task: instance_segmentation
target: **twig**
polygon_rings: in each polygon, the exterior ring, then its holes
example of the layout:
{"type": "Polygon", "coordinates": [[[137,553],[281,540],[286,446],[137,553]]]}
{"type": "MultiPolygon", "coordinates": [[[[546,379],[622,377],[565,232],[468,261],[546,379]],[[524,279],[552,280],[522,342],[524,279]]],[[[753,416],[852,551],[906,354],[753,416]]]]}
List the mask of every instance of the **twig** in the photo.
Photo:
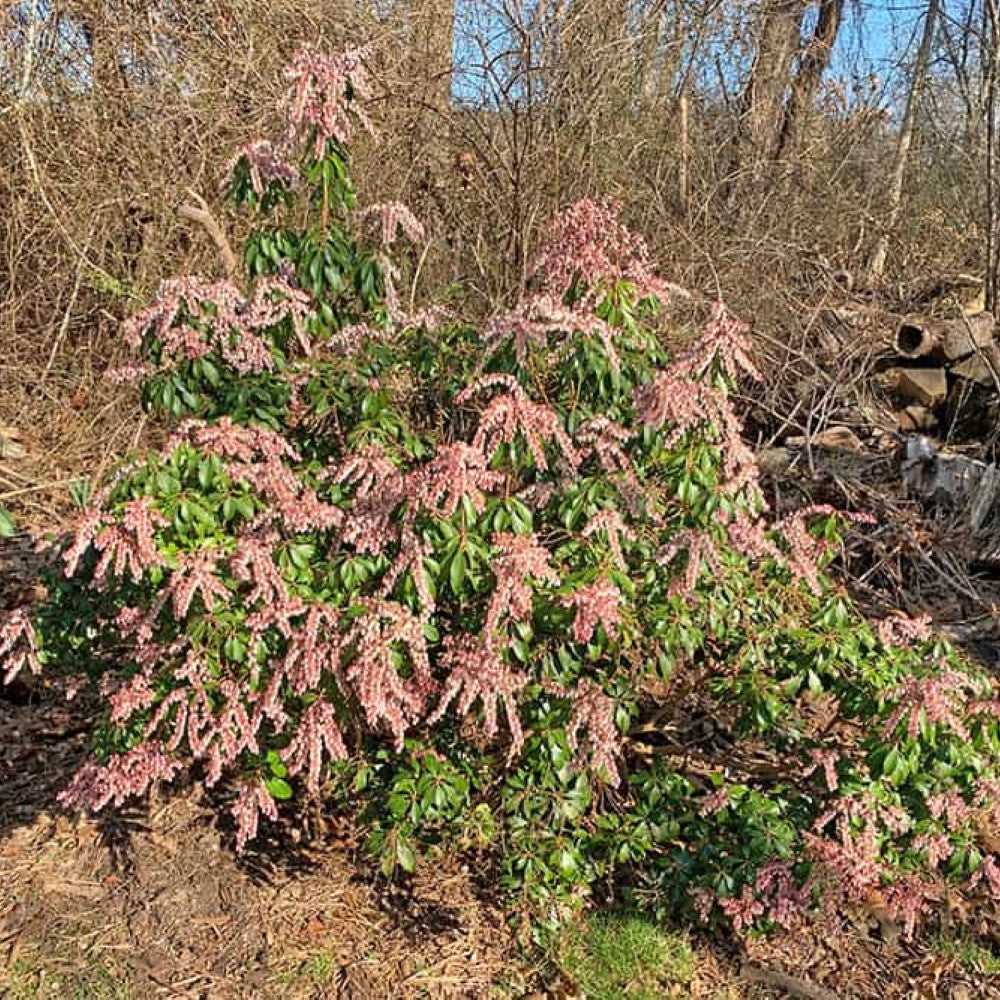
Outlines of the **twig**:
{"type": "Polygon", "coordinates": [[[40,492],[56,487],[67,486],[77,481],[77,479],[68,479],[37,484],[5,492],[0,494],[0,502],[17,496],[31,493],[40,492]]]}
{"type": "Polygon", "coordinates": [[[67,333],[72,312],[77,299],[81,283],[83,267],[85,260],[85,254],[90,250],[90,238],[87,242],[78,261],[73,288],[57,334],[53,341],[49,356],[41,380],[47,380],[54,364],[60,347],[67,333]]]}
{"type": "Polygon", "coordinates": [[[197,203],[196,205],[182,204],[178,209],[178,214],[183,217],[199,224],[209,235],[219,252],[228,278],[233,279],[237,277],[239,270],[239,265],[236,257],[221,226],[212,214],[203,198],[189,188],[188,193],[197,203]]]}
{"type": "Polygon", "coordinates": [[[838,996],[826,988],[783,972],[764,968],[749,964],[744,964],[741,970],[740,978],[745,982],[760,983],[782,990],[793,997],[798,997],[804,1000],[841,1000],[838,996]]]}

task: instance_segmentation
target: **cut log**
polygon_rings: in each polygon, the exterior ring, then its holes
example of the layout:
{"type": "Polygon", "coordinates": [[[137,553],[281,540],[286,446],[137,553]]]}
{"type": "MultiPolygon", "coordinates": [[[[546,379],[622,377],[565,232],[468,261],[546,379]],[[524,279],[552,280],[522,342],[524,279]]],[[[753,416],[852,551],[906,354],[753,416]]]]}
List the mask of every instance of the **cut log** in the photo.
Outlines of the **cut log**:
{"type": "Polygon", "coordinates": [[[779,447],[766,447],[757,452],[756,458],[758,467],[761,473],[766,476],[778,477],[787,472],[792,463],[793,456],[789,448],[779,447]]]}
{"type": "Polygon", "coordinates": [[[942,403],[947,395],[947,378],[944,368],[895,368],[895,382],[899,392],[907,398],[921,405],[933,409],[942,403]]]}
{"type": "Polygon", "coordinates": [[[976,354],[954,365],[950,370],[953,375],[966,381],[974,382],[984,386],[990,387],[994,385],[994,376],[983,355],[976,354]]]}
{"type": "Polygon", "coordinates": [[[837,425],[824,429],[812,437],[811,444],[815,447],[827,450],[860,453],[864,450],[862,443],[854,432],[849,427],[837,425]]]}
{"type": "Polygon", "coordinates": [[[937,424],[937,419],[932,412],[925,407],[912,404],[896,414],[897,425],[899,430],[905,432],[933,430],[937,424]]]}
{"type": "Polygon", "coordinates": [[[956,361],[975,353],[978,349],[992,345],[995,323],[991,313],[982,312],[977,315],[967,316],[949,320],[924,320],[920,318],[909,318],[901,322],[896,332],[894,344],[896,351],[902,356],[913,359],[927,357],[943,361],[956,361]]]}
{"type": "Polygon", "coordinates": [[[955,512],[962,512],[973,532],[979,531],[989,521],[993,520],[1000,496],[1000,470],[995,466],[960,455],[939,452],[926,437],[914,436],[907,440],[906,455],[903,465],[903,475],[909,489],[934,505],[955,512]]]}

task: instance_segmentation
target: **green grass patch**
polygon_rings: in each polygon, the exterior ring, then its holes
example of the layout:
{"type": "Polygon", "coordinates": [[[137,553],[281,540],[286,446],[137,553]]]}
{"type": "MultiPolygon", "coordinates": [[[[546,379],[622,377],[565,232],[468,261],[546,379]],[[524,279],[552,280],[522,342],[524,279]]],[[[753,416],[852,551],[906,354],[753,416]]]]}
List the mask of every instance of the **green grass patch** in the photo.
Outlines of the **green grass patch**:
{"type": "Polygon", "coordinates": [[[130,986],[118,978],[107,968],[97,962],[71,972],[47,970],[42,963],[26,958],[17,961],[7,973],[6,992],[0,989],[0,995],[6,1000],[137,1000],[130,986]]]}
{"type": "Polygon", "coordinates": [[[1000,953],[986,944],[967,936],[952,936],[943,934],[932,939],[930,943],[931,951],[944,958],[955,960],[967,972],[985,976],[1000,976],[1000,953]]]}
{"type": "Polygon", "coordinates": [[[664,996],[677,995],[670,989],[689,985],[694,972],[695,960],[689,941],[684,934],[665,930],[638,914],[600,913],[591,916],[583,925],[566,930],[559,942],[556,951],[556,961],[563,975],[589,1000],[662,1000],[664,996]]]}

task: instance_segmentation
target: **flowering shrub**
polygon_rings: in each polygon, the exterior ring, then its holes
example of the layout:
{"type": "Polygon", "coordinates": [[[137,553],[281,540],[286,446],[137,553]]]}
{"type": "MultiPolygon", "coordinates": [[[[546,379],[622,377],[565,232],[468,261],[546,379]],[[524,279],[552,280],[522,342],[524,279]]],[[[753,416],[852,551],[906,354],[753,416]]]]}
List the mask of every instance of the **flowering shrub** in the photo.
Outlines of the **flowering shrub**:
{"type": "Polygon", "coordinates": [[[1000,705],[993,682],[931,637],[925,623],[896,619],[869,627],[822,570],[838,530],[828,507],[770,519],[728,390],[739,377],[756,378],[745,328],[719,304],[698,339],[670,358],[652,322],[670,289],[653,270],[646,247],[604,202],[581,201],[552,223],[532,273],[534,291],[484,332],[403,314],[385,244],[424,238],[420,224],[398,203],[356,213],[344,144],[367,123],[358,103],[367,93],[360,53],[329,57],[306,51],[292,63],[284,134],[244,148],[231,167],[231,195],[261,215],[245,253],[250,288],[187,277],[168,282],[128,326],[146,406],[179,419],[165,447],[126,463],[91,499],[42,605],[8,615],[0,630],[6,677],[44,668],[90,677],[106,705],[94,755],[61,796],[66,807],[99,811],[185,772],[227,791],[241,850],[265,822],[282,823],[282,799],[320,795],[357,815],[386,871],[412,869],[421,850],[436,842],[495,852],[505,887],[539,916],[552,918],[600,885],[616,885],[649,904],[737,927],[789,925],[817,906],[876,905],[912,930],[949,885],[972,896],[1000,893],[996,830],[1000,821],[1000,705]]]}

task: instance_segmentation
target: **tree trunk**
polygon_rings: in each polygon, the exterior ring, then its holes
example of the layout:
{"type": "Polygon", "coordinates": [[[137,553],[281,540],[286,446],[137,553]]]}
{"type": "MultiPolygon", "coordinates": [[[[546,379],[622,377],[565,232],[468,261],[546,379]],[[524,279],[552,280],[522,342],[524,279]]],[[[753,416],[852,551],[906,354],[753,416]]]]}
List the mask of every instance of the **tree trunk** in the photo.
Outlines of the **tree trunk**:
{"type": "Polygon", "coordinates": [[[986,142],[985,157],[986,213],[985,309],[996,315],[998,301],[998,283],[1000,279],[1000,252],[998,248],[998,213],[996,185],[996,149],[998,53],[1000,46],[1000,11],[997,6],[997,0],[985,0],[983,14],[983,56],[985,83],[986,142]]]}
{"type": "Polygon", "coordinates": [[[793,58],[798,51],[802,24],[810,0],[771,0],[762,10],[762,24],[754,61],[740,104],[741,134],[739,166],[743,167],[772,158],[781,122],[785,91],[788,85],[793,58]]]}
{"type": "Polygon", "coordinates": [[[803,53],[784,111],[774,155],[776,159],[793,157],[797,151],[805,121],[813,105],[821,80],[829,65],[831,53],[837,37],[843,13],[844,0],[821,0],[818,18],[812,37],[803,53]]]}
{"type": "Polygon", "coordinates": [[[890,239],[897,222],[901,207],[904,182],[912,143],[919,101],[927,75],[940,4],[938,0],[929,0],[921,39],[917,55],[895,153],[889,188],[889,209],[885,227],[869,263],[869,276],[878,278],[883,274],[887,260],[890,239]]]}

